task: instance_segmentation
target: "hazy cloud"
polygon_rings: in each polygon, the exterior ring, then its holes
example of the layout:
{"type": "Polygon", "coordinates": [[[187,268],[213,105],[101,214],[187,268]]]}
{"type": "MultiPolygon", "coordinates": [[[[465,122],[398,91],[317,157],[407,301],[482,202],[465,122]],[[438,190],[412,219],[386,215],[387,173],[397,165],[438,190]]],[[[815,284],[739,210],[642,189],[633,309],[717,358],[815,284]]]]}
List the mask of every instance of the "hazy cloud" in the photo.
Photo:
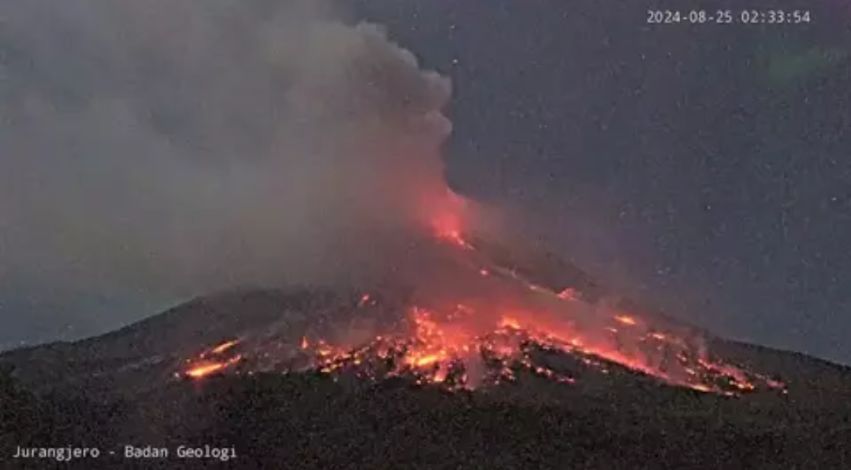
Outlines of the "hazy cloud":
{"type": "MultiPolygon", "coordinates": [[[[451,127],[440,111],[449,97],[449,81],[420,69],[414,56],[389,40],[380,25],[348,24],[333,18],[333,9],[321,2],[122,0],[0,0],[0,281],[5,285],[46,286],[61,296],[84,297],[93,293],[127,290],[159,298],[180,297],[235,284],[336,281],[369,264],[370,254],[383,249],[380,233],[403,230],[420,221],[430,199],[445,190],[439,148],[451,127]]],[[[0,307],[3,324],[12,323],[15,313],[0,307]]]]}

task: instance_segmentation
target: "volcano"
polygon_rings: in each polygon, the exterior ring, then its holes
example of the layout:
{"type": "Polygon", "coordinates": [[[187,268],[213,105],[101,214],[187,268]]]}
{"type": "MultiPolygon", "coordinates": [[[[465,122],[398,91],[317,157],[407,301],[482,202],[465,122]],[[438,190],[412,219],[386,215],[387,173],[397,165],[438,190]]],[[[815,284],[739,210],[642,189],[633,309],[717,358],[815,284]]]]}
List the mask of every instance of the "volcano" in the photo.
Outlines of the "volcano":
{"type": "MultiPolygon", "coordinates": [[[[740,466],[751,467],[842,465],[850,456],[851,370],[801,355],[726,340],[610,294],[583,271],[551,254],[521,252],[452,230],[440,230],[418,249],[430,253],[419,261],[425,276],[384,281],[367,289],[292,288],[284,290],[243,289],[202,297],[120,330],[74,343],[57,343],[7,352],[0,359],[10,378],[4,402],[15,429],[4,429],[4,445],[61,442],[116,450],[101,463],[115,464],[126,445],[174,446],[178,443],[226,445],[238,454],[235,463],[246,468],[275,465],[297,468],[356,468],[389,466],[518,468],[578,466],[600,468],[740,466]],[[429,281],[425,288],[410,281],[429,281]]],[[[201,461],[181,461],[182,466],[203,466],[201,461]]]]}
{"type": "Polygon", "coordinates": [[[424,263],[454,284],[438,283],[439,287],[383,289],[352,296],[322,324],[309,327],[297,342],[273,329],[241,332],[199,353],[182,372],[186,377],[198,379],[217,373],[287,372],[313,369],[335,376],[348,375],[371,381],[403,376],[417,383],[439,385],[450,389],[487,387],[517,380],[518,374],[530,374],[567,384],[576,384],[577,374],[606,375],[616,371],[630,371],[669,385],[728,395],[770,390],[786,393],[782,381],[728,363],[707,351],[705,334],[664,318],[646,313],[638,315],[624,303],[607,300],[593,281],[573,267],[552,257],[530,264],[480,240],[468,240],[455,231],[437,233],[444,246],[424,263]]]}

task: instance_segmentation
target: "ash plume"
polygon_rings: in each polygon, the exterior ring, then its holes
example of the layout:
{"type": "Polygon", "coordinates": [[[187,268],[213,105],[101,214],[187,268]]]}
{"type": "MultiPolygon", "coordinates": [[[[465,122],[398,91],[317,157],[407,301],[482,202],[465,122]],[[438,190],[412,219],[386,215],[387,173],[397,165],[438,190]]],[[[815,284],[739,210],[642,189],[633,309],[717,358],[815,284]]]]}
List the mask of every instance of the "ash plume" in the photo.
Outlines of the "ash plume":
{"type": "Polygon", "coordinates": [[[451,93],[448,80],[419,66],[413,54],[393,43],[378,24],[348,24],[335,18],[333,8],[321,2],[198,1],[1,0],[0,7],[0,278],[5,285],[48,286],[55,295],[77,298],[96,292],[132,291],[157,298],[175,298],[238,285],[347,282],[383,268],[380,253],[392,246],[385,235],[413,231],[447,196],[439,147],[452,127],[441,111],[451,93]]]}

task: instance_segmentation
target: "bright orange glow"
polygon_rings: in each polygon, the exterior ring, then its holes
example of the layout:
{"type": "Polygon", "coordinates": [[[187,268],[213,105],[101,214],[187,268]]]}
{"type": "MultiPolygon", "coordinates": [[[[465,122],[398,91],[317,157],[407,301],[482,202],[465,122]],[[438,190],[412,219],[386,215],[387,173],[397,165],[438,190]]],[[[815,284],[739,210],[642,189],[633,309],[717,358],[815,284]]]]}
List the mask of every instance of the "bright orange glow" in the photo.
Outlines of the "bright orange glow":
{"type": "Polygon", "coordinates": [[[637,324],[637,321],[633,317],[625,315],[617,315],[613,318],[617,321],[625,325],[633,326],[637,324]]]}
{"type": "Polygon", "coordinates": [[[503,317],[500,322],[499,326],[504,328],[507,327],[515,329],[519,329],[521,328],[519,323],[516,319],[509,317],[503,317]]]}
{"type": "MultiPolygon", "coordinates": [[[[630,329],[622,331],[612,327],[601,328],[610,335],[590,335],[588,331],[576,330],[570,323],[534,310],[513,311],[510,315],[502,315],[489,327],[481,324],[483,312],[466,304],[456,304],[452,314],[442,316],[439,311],[417,307],[411,308],[409,318],[412,330],[396,335],[384,336],[359,349],[333,348],[323,343],[315,349],[321,371],[332,375],[354,364],[367,364],[371,354],[387,359],[396,357],[395,365],[388,375],[414,375],[418,384],[430,383],[453,388],[471,388],[483,383],[497,383],[517,380],[517,370],[525,370],[534,375],[563,384],[574,384],[578,381],[570,372],[535,363],[528,348],[538,348],[544,351],[577,355],[583,363],[603,374],[609,374],[613,364],[677,385],[700,391],[732,395],[749,392],[758,389],[753,376],[734,366],[696,357],[684,340],[670,341],[669,335],[630,329]],[[665,338],[665,346],[679,360],[663,369],[648,353],[619,349],[618,343],[631,338],[639,345],[643,338],[665,338]],[[490,378],[470,374],[483,359],[497,365],[498,373],[490,378]],[[463,305],[464,315],[457,315],[463,305]]],[[[615,315],[620,323],[630,326],[640,324],[633,316],[615,315]]]]}
{"type": "Polygon", "coordinates": [[[209,364],[197,366],[191,369],[186,372],[187,375],[193,378],[201,378],[212,373],[220,370],[224,368],[224,363],[212,363],[209,364]]]}
{"type": "Polygon", "coordinates": [[[414,360],[414,364],[419,367],[425,366],[436,362],[442,358],[436,354],[430,354],[423,357],[418,358],[414,360]]]}
{"type": "Polygon", "coordinates": [[[462,237],[459,231],[455,230],[449,230],[445,231],[440,231],[437,233],[438,237],[444,240],[460,247],[467,250],[472,250],[475,248],[462,237]]]}
{"type": "Polygon", "coordinates": [[[334,347],[328,344],[324,341],[320,339],[317,343],[316,350],[317,354],[322,357],[327,357],[332,356],[337,353],[334,347]]]}
{"type": "MultiPolygon", "coordinates": [[[[452,269],[465,269],[463,280],[477,275],[485,278],[476,281],[476,292],[444,296],[440,300],[418,299],[416,304],[392,305],[407,313],[395,324],[366,342],[353,345],[334,340],[303,336],[297,347],[305,353],[292,355],[303,361],[306,353],[310,358],[310,365],[296,365],[293,370],[309,369],[332,375],[354,372],[358,377],[377,379],[393,376],[410,378],[416,384],[436,384],[450,389],[467,388],[511,382],[529,375],[568,385],[582,382],[581,374],[592,372],[608,374],[620,367],[677,386],[726,395],[735,395],[766,388],[783,390],[786,385],[709,356],[703,341],[687,331],[670,325],[659,325],[641,316],[613,311],[610,307],[585,300],[581,292],[570,287],[558,290],[548,287],[545,281],[531,282],[512,267],[495,263],[462,235],[458,216],[453,213],[436,219],[433,227],[438,238],[464,249],[449,252],[469,262],[456,264],[452,269]],[[560,362],[540,359],[554,355],[567,355],[576,359],[567,365],[551,366],[560,362]]],[[[199,378],[222,371],[242,360],[240,355],[223,361],[212,361],[202,353],[197,362],[190,361],[185,376],[199,378]]],[[[382,307],[382,297],[363,293],[357,304],[382,307]]],[[[221,357],[239,343],[234,340],[213,347],[209,352],[221,357]]]]}
{"type": "Polygon", "coordinates": [[[211,350],[211,354],[220,354],[231,348],[240,342],[237,340],[231,340],[233,341],[228,341],[217,346],[211,350]]]}
{"type": "Polygon", "coordinates": [[[186,375],[194,379],[199,379],[223,370],[235,364],[241,360],[241,356],[238,355],[224,362],[205,362],[192,367],[186,371],[186,375]]]}
{"type": "Polygon", "coordinates": [[[427,212],[432,231],[438,239],[450,242],[460,247],[471,250],[474,248],[467,242],[462,235],[468,203],[465,199],[452,191],[447,187],[444,194],[427,202],[428,207],[427,212]]]}
{"type": "Polygon", "coordinates": [[[571,288],[566,288],[557,294],[560,299],[565,300],[569,300],[573,301],[578,300],[578,296],[576,290],[571,288]]]}

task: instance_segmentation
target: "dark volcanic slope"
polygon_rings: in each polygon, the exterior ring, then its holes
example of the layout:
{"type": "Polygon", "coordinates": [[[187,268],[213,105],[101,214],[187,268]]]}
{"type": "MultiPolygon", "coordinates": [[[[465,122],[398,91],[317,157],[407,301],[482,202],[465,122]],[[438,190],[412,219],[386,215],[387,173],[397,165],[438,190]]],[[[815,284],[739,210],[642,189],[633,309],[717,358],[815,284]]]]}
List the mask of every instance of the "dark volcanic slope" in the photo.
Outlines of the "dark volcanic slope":
{"type": "MultiPolygon", "coordinates": [[[[665,387],[642,389],[616,388],[595,396],[565,391],[552,384],[534,383],[506,386],[483,393],[449,393],[437,389],[416,387],[400,380],[346,387],[323,376],[301,374],[288,376],[217,377],[200,387],[187,383],[175,383],[144,396],[108,405],[55,402],[52,408],[37,407],[14,433],[15,442],[60,442],[119,449],[125,444],[175,446],[179,443],[235,446],[239,456],[232,464],[240,468],[788,468],[845,468],[850,455],[848,419],[851,415],[847,401],[800,413],[794,402],[782,404],[751,403],[665,387]],[[527,386],[546,396],[560,394],[564,399],[550,402],[518,402],[507,397],[527,386]]],[[[107,458],[85,468],[128,463],[115,458],[107,458]]],[[[201,462],[159,462],[201,469],[201,462]]]]}
{"type": "Polygon", "coordinates": [[[96,389],[106,393],[119,392],[136,393],[140,387],[158,385],[171,376],[179,362],[208,346],[250,330],[265,328],[294,332],[295,339],[304,331],[308,318],[313,322],[321,321],[324,313],[331,313],[340,296],[317,290],[298,290],[291,292],[268,290],[247,290],[226,293],[197,299],[178,306],[161,314],[105,335],[72,343],[62,342],[10,351],[0,355],[0,364],[14,367],[14,377],[28,387],[37,391],[72,388],[89,390],[96,389]]]}
{"type": "MultiPolygon", "coordinates": [[[[262,463],[277,461],[297,467],[305,465],[322,468],[386,466],[390,468],[417,466],[424,468],[685,468],[703,467],[744,468],[842,468],[850,456],[847,404],[835,404],[830,414],[799,417],[771,408],[687,392],[671,393],[671,389],[648,391],[621,389],[595,396],[577,394],[557,403],[520,403],[504,400],[499,390],[486,394],[450,394],[393,383],[386,383],[350,392],[322,378],[304,377],[284,379],[265,377],[245,382],[220,381],[212,386],[205,400],[220,394],[226,398],[224,419],[214,426],[223,440],[235,443],[246,452],[246,460],[262,463]]],[[[550,387],[543,384],[518,386],[550,387]]]]}
{"type": "MultiPolygon", "coordinates": [[[[572,355],[542,357],[568,366],[577,383],[566,385],[522,371],[514,382],[468,391],[451,392],[405,379],[362,380],[346,374],[332,376],[311,372],[213,376],[195,382],[175,373],[200,352],[232,338],[252,338],[234,348],[274,344],[297,345],[305,334],[330,332],[341,317],[380,320],[386,314],[395,315],[408,299],[405,289],[391,288],[376,294],[383,300],[360,309],[352,316],[353,305],[361,306],[361,292],[245,290],[201,298],[112,333],[73,343],[57,343],[0,354],[0,459],[7,459],[17,446],[94,446],[121,454],[124,445],[176,447],[183,444],[235,447],[239,458],[230,464],[242,468],[835,468],[849,468],[851,458],[851,369],[797,354],[707,337],[710,352],[726,361],[786,382],[786,393],[763,389],[737,397],[726,397],[672,386],[627,368],[609,364],[606,371],[585,367],[572,355]]],[[[604,289],[579,269],[552,256],[519,255],[476,240],[476,256],[486,256],[491,264],[555,293],[567,288],[592,303],[606,296],[604,289]]],[[[141,467],[204,467],[209,461],[166,460],[142,462],[141,467]]],[[[98,461],[78,461],[82,469],[135,463],[107,455],[98,461]]],[[[674,320],[630,304],[627,310],[656,323],[669,324],[674,320]]]]}
{"type": "MultiPolygon", "coordinates": [[[[668,386],[634,373],[623,372],[570,387],[531,376],[492,389],[452,393],[395,379],[383,382],[338,381],[312,373],[214,377],[199,383],[173,377],[174,370],[186,356],[241,331],[275,325],[275,329],[298,338],[308,323],[333,315],[341,297],[321,292],[243,291],[196,300],[124,329],[94,339],[9,352],[0,357],[4,368],[14,367],[13,382],[4,372],[0,392],[3,458],[18,444],[63,445],[70,443],[120,450],[125,444],[174,446],[184,443],[236,446],[239,467],[320,468],[478,467],[483,468],[707,468],[846,468],[851,456],[851,370],[798,354],[719,340],[710,345],[729,359],[764,373],[778,375],[788,384],[788,394],[758,394],[726,398],[668,386]]],[[[119,463],[105,459],[96,464],[119,463]]]]}

